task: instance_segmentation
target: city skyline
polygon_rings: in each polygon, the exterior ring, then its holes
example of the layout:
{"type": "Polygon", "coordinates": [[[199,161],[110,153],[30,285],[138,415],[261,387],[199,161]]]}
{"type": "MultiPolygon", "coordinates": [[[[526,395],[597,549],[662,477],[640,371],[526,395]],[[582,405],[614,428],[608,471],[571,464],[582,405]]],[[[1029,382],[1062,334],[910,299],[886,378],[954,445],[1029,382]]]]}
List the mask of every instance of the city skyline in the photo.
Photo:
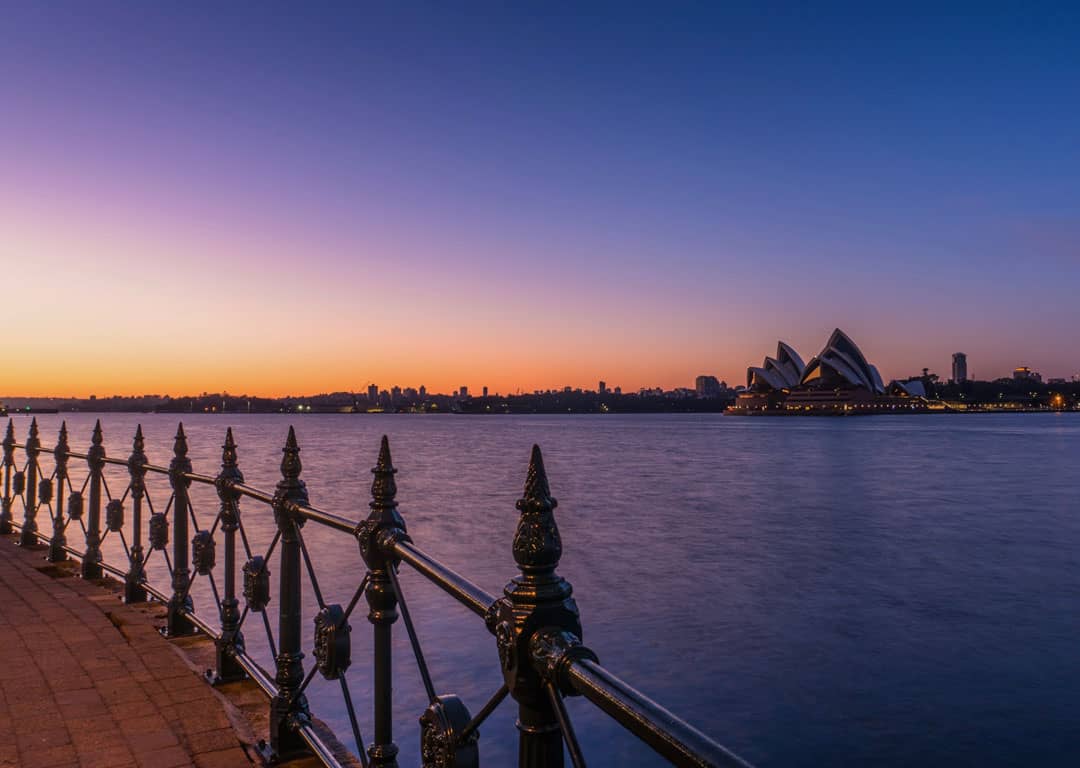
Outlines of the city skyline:
{"type": "Polygon", "coordinates": [[[106,1],[11,8],[0,33],[0,85],[7,107],[0,151],[0,278],[6,290],[5,352],[27,365],[6,367],[1,388],[26,395],[244,390],[260,395],[359,389],[368,381],[421,382],[446,392],[464,383],[503,392],[608,381],[624,388],[688,386],[702,372],[737,384],[746,366],[779,338],[806,349],[837,325],[861,339],[887,379],[910,376],[927,366],[946,377],[953,351],[965,349],[974,377],[1006,376],[1019,364],[1066,379],[1080,370],[1075,289],[1080,280],[1080,159],[1072,149],[1080,124],[1080,104],[1062,97],[1080,74],[1080,9],[983,9],[969,16],[916,8],[775,9],[699,7],[676,12],[623,7],[612,13],[489,6],[472,15],[446,8],[351,7],[304,15],[286,6],[237,4],[208,14],[106,1]]]}
{"type": "MultiPolygon", "coordinates": [[[[386,396],[395,398],[403,394],[410,397],[425,397],[506,396],[571,392],[630,394],[659,391],[672,392],[700,389],[700,379],[716,379],[730,391],[743,388],[745,376],[728,378],[701,371],[688,381],[667,385],[653,383],[628,387],[603,379],[595,379],[593,385],[578,383],[502,389],[484,384],[460,384],[454,387],[430,387],[422,383],[393,381],[389,384],[367,381],[363,385],[331,389],[274,393],[265,393],[242,387],[231,389],[199,389],[177,392],[151,388],[139,391],[120,391],[52,393],[0,392],[0,405],[5,398],[20,399],[105,399],[115,397],[153,398],[164,397],[183,398],[219,395],[276,399],[299,399],[336,393],[354,394],[372,400],[386,396]]],[[[1047,375],[1032,366],[1018,365],[997,375],[977,376],[968,371],[966,353],[952,353],[951,371],[940,372],[931,366],[884,379],[906,380],[916,378],[925,372],[939,377],[940,381],[993,381],[1005,379],[1034,379],[1040,382],[1080,382],[1080,374],[1047,375]],[[956,357],[963,357],[962,379],[957,379],[956,357]]]]}

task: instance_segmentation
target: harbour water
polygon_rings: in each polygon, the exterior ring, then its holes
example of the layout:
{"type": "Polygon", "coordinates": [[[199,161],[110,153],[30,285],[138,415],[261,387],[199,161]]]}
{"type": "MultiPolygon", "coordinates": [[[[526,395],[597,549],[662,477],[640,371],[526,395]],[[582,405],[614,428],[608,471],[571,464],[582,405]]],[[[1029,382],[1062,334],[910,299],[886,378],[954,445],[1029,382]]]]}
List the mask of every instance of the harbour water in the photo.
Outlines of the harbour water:
{"type": "MultiPolygon", "coordinates": [[[[402,512],[415,543],[495,594],[515,572],[511,544],[530,445],[543,447],[565,551],[560,571],[574,586],[587,642],[607,667],[758,765],[1074,765],[1080,752],[1080,663],[1080,417],[1069,414],[874,417],[861,419],[734,419],[708,415],[528,417],[194,415],[183,416],[196,472],[216,473],[225,426],[233,426],[248,483],[272,488],[288,423],[295,423],[312,503],[357,520],[365,515],[379,435],[391,436],[402,512]]],[[[438,691],[461,695],[474,714],[501,683],[495,644],[481,622],[404,568],[402,582],[438,691]]],[[[580,699],[570,701],[570,710],[591,766],[651,766],[663,763],[580,699]]],[[[303,531],[327,602],[347,602],[364,571],[355,541],[308,524],[303,531]]],[[[426,698],[401,624],[395,651],[396,736],[403,765],[418,765],[418,726],[426,698]]],[[[168,464],[177,418],[171,415],[102,415],[109,456],[127,457],[135,424],[142,422],[151,463],[168,464]]],[[[365,738],[370,735],[370,629],[360,608],[352,619],[354,647],[349,679],[365,738]]],[[[480,731],[484,765],[511,765],[516,751],[512,702],[507,701],[480,731]]],[[[338,688],[317,678],[309,690],[313,710],[344,737],[349,733],[338,688]]],[[[44,448],[51,449],[61,417],[67,419],[73,449],[86,448],[95,414],[40,416],[44,448]]],[[[243,512],[254,550],[265,550],[274,530],[270,510],[245,501],[243,512]]],[[[209,527],[218,508],[213,494],[200,489],[192,499],[201,526],[209,527]]],[[[250,648],[269,665],[261,622],[249,617],[244,629],[250,648]]],[[[212,613],[213,599],[204,578],[193,589],[197,609],[212,613]]],[[[164,563],[156,554],[150,565],[154,583],[166,586],[164,563]]],[[[109,559],[120,562],[122,544],[111,536],[104,545],[109,559]]],[[[123,492],[123,468],[109,468],[112,493],[123,492]]],[[[154,479],[150,498],[163,507],[168,488],[154,479]]],[[[80,483],[86,469],[73,461],[72,476],[80,483]]],[[[29,420],[14,419],[21,443],[29,420]]],[[[308,589],[304,610],[309,617],[316,602],[308,589]]],[[[40,528],[51,529],[43,507],[40,528]]]]}

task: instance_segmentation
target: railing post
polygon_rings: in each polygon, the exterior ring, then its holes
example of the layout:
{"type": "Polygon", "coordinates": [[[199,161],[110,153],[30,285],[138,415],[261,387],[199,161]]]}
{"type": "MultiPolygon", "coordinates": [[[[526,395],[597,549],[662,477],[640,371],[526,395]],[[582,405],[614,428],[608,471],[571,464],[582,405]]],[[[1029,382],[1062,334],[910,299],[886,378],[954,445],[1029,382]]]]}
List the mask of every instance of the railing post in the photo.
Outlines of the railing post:
{"type": "Polygon", "coordinates": [[[169,466],[169,476],[174,495],[172,512],[173,526],[172,594],[167,606],[167,621],[164,633],[169,638],[194,634],[195,629],[187,614],[194,609],[189,593],[190,584],[188,519],[190,503],[188,493],[191,481],[183,475],[191,472],[192,464],[187,455],[188,447],[182,424],[179,424],[174,443],[174,455],[169,466]]]}
{"type": "Polygon", "coordinates": [[[27,476],[24,497],[24,515],[18,545],[28,547],[37,545],[38,541],[36,534],[38,529],[36,518],[38,503],[38,471],[37,460],[40,453],[40,442],[36,417],[32,419],[25,447],[25,451],[27,459],[27,476]]]}
{"type": "Polygon", "coordinates": [[[64,515],[64,492],[67,481],[67,469],[69,448],[66,420],[61,425],[56,447],[53,452],[55,464],[55,505],[53,521],[53,533],[49,543],[49,549],[45,560],[51,562],[59,562],[67,560],[68,556],[65,548],[66,544],[66,525],[64,515]]]}
{"type": "Polygon", "coordinates": [[[236,593],[236,534],[240,524],[239,494],[233,488],[233,483],[244,483],[243,475],[238,466],[237,451],[231,427],[227,431],[223,447],[221,469],[215,484],[221,502],[220,515],[225,547],[224,562],[224,595],[221,605],[221,634],[216,643],[216,672],[213,682],[217,684],[238,681],[246,678],[246,673],[235,657],[235,652],[244,650],[244,640],[239,628],[240,615],[236,593]]]}
{"type": "Polygon", "coordinates": [[[397,509],[395,475],[397,470],[393,466],[387,437],[383,436],[376,465],[372,470],[374,476],[369,517],[358,526],[357,536],[363,558],[369,569],[370,579],[365,593],[369,608],[369,621],[373,625],[374,643],[374,726],[373,741],[368,751],[371,765],[383,768],[397,768],[398,747],[393,740],[392,703],[392,626],[398,617],[397,600],[388,571],[395,565],[393,557],[388,554],[396,541],[408,540],[405,524],[397,509]]]}
{"type": "Polygon", "coordinates": [[[13,530],[12,522],[13,518],[11,509],[13,502],[11,493],[12,475],[14,468],[14,448],[15,442],[13,420],[9,418],[5,436],[2,442],[3,456],[3,497],[0,506],[0,534],[11,534],[13,530]]]}
{"type": "Polygon", "coordinates": [[[99,579],[103,577],[100,528],[101,520],[102,481],[106,455],[100,421],[97,420],[92,434],[91,445],[87,452],[87,462],[90,474],[89,483],[89,494],[87,516],[86,547],[81,566],[81,574],[84,579],[99,579]]]}
{"type": "MultiPolygon", "coordinates": [[[[564,765],[562,734],[547,686],[552,683],[541,672],[536,661],[543,649],[543,639],[554,633],[566,633],[571,642],[582,636],[580,618],[570,584],[555,572],[561,556],[561,540],[553,513],[558,503],[551,495],[540,449],[534,444],[523,495],[516,503],[520,516],[513,543],[513,556],[522,572],[504,587],[504,596],[494,603],[487,616],[488,629],[495,635],[504,678],[511,694],[518,703],[519,768],[560,768],[564,765]]],[[[582,648],[583,655],[592,655],[582,648]]]]}
{"type": "Polygon", "coordinates": [[[305,520],[295,512],[295,505],[309,503],[306,487],[300,476],[302,466],[294,430],[290,425],[281,465],[282,478],[277,485],[273,507],[275,520],[280,536],[279,599],[279,640],[275,681],[279,691],[271,702],[270,715],[270,744],[273,755],[278,759],[288,759],[308,751],[299,731],[300,727],[310,723],[307,699],[300,690],[304,676],[301,646],[302,603],[301,580],[301,550],[299,530],[305,520]]]}
{"type": "Polygon", "coordinates": [[[145,579],[142,539],[142,505],[145,494],[145,481],[147,458],[141,424],[137,426],[133,442],[133,448],[127,462],[130,480],[130,494],[132,501],[132,542],[129,552],[129,567],[125,577],[125,603],[146,602],[147,594],[144,587],[145,579]]]}

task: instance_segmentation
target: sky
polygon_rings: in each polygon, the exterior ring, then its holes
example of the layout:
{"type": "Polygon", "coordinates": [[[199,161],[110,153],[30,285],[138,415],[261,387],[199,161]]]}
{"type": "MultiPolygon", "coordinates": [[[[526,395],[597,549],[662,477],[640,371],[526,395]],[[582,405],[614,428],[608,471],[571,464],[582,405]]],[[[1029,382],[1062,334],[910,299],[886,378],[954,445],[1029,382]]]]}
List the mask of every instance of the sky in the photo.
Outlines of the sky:
{"type": "Polygon", "coordinates": [[[0,36],[0,287],[3,291],[0,394],[71,396],[215,391],[275,395],[426,385],[432,392],[486,386],[501,392],[572,386],[691,386],[699,373],[737,383],[784,339],[809,359],[840,326],[889,380],[931,369],[947,378],[952,351],[967,352],[971,377],[997,378],[1023,363],[1054,377],[1080,374],[1080,6],[1067,4],[541,3],[339,3],[59,2],[4,3],[0,36]]]}

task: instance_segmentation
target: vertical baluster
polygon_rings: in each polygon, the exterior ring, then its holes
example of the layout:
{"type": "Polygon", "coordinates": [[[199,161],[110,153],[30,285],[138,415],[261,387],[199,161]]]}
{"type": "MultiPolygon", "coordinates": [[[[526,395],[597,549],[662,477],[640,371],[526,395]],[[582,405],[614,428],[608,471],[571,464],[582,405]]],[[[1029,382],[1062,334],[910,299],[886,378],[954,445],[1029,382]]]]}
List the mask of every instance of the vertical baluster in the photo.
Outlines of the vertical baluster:
{"type": "Polygon", "coordinates": [[[371,471],[374,475],[370,516],[356,529],[362,555],[369,569],[370,579],[365,595],[369,605],[369,620],[373,626],[374,644],[374,724],[373,741],[368,750],[372,766],[396,768],[398,748],[393,739],[392,702],[392,625],[398,619],[397,602],[388,570],[395,565],[392,555],[386,554],[398,540],[408,540],[405,524],[397,508],[395,474],[387,437],[383,436],[376,465],[371,471]]]}
{"type": "Polygon", "coordinates": [[[137,427],[133,442],[133,447],[127,463],[129,474],[129,485],[132,502],[132,541],[129,552],[129,566],[125,578],[125,603],[145,602],[147,598],[143,560],[142,531],[142,506],[145,493],[145,480],[147,459],[143,434],[140,423],[137,427]]]}
{"type": "Polygon", "coordinates": [[[35,546],[38,542],[36,534],[38,529],[36,518],[38,503],[38,490],[37,486],[38,476],[37,460],[40,453],[40,442],[36,417],[32,419],[25,447],[25,451],[27,458],[27,476],[24,494],[24,518],[18,542],[20,546],[35,546]]]}
{"type": "Polygon", "coordinates": [[[513,543],[513,556],[521,571],[504,589],[504,596],[493,605],[487,618],[488,629],[495,635],[504,678],[519,707],[519,768],[562,768],[564,763],[562,738],[557,717],[534,659],[534,640],[542,639],[540,630],[568,632],[574,639],[581,636],[580,618],[570,584],[555,572],[561,555],[561,541],[553,513],[558,503],[551,495],[540,449],[534,445],[528,470],[523,497],[515,503],[520,515],[513,543]]]}
{"type": "Polygon", "coordinates": [[[106,453],[103,443],[103,435],[99,419],[95,424],[90,447],[87,453],[87,462],[90,474],[89,483],[89,494],[87,514],[86,548],[81,567],[81,574],[84,579],[100,579],[103,575],[101,549],[101,530],[102,484],[106,453]]]}
{"type": "Polygon", "coordinates": [[[12,475],[14,468],[14,448],[15,442],[13,420],[9,419],[5,435],[2,442],[3,456],[3,496],[0,507],[0,534],[11,534],[13,530],[12,522],[13,518],[11,509],[13,502],[11,491],[12,487],[12,475]]]}
{"type": "Polygon", "coordinates": [[[174,495],[172,513],[173,530],[172,593],[167,608],[167,621],[164,634],[170,637],[185,636],[195,633],[195,628],[186,614],[194,609],[189,593],[190,583],[189,558],[189,530],[188,525],[190,480],[183,475],[192,471],[192,464],[187,455],[188,447],[182,424],[179,424],[174,443],[174,455],[169,466],[169,476],[174,495]]]}
{"type": "Polygon", "coordinates": [[[46,559],[51,562],[60,562],[66,560],[68,556],[65,549],[66,543],[66,525],[64,517],[64,497],[67,480],[67,469],[69,448],[66,420],[61,425],[57,444],[53,452],[55,464],[55,505],[53,521],[53,533],[49,543],[49,549],[46,559]]]}
{"type": "Polygon", "coordinates": [[[308,750],[297,729],[310,722],[307,699],[299,690],[304,678],[301,647],[302,600],[299,529],[304,520],[295,513],[295,505],[309,503],[306,487],[300,477],[302,466],[294,430],[290,425],[281,465],[282,478],[277,485],[273,507],[275,520],[280,536],[278,655],[276,661],[276,683],[279,691],[271,703],[270,716],[271,750],[276,758],[284,760],[308,750]]]}
{"type": "Polygon", "coordinates": [[[239,495],[233,488],[233,483],[244,483],[243,475],[238,466],[237,450],[231,427],[227,429],[223,446],[221,470],[216,480],[216,488],[221,502],[220,513],[225,546],[224,567],[224,596],[221,607],[221,634],[216,643],[216,667],[215,684],[238,681],[246,678],[246,673],[236,660],[235,652],[244,650],[244,640],[239,628],[239,604],[236,594],[236,535],[240,522],[239,495]]]}

